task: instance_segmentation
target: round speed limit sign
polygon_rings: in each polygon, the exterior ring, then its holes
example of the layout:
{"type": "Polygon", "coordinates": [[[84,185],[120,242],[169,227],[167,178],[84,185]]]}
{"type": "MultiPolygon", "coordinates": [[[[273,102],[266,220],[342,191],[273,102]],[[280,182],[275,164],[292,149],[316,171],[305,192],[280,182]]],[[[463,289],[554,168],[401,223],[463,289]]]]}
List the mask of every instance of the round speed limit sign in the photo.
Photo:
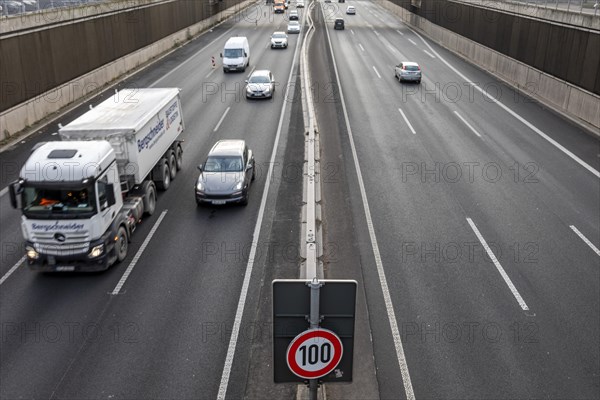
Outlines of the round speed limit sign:
{"type": "Polygon", "coordinates": [[[316,328],[304,331],[294,338],[288,347],[286,355],[287,364],[290,370],[296,375],[304,379],[316,379],[325,376],[334,370],[340,362],[343,352],[343,347],[340,339],[334,332],[324,329],[316,328]]]}

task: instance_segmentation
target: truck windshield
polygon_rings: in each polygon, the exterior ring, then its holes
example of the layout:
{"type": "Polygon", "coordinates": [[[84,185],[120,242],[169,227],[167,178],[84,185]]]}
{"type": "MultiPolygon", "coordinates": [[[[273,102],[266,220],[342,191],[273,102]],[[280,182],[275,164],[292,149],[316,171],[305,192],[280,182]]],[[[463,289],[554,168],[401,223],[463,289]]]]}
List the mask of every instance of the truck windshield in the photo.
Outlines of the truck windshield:
{"type": "Polygon", "coordinates": [[[242,57],[242,49],[225,49],[224,52],[224,57],[231,58],[235,58],[242,57]]]}
{"type": "Polygon", "coordinates": [[[72,189],[56,189],[29,187],[25,187],[22,194],[23,206],[23,211],[27,216],[42,218],[46,216],[50,218],[82,218],[95,214],[96,210],[96,204],[94,200],[94,193],[90,188],[72,189]]]}

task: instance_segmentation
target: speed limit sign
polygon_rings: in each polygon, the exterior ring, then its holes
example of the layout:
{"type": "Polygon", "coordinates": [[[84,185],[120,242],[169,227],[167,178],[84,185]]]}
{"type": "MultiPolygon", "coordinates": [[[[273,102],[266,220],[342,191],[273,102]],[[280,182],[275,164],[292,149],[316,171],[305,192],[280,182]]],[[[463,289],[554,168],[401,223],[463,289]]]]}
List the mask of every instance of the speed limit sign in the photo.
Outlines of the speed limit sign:
{"type": "Polygon", "coordinates": [[[334,370],[341,360],[343,353],[343,347],[340,338],[332,331],[320,328],[315,328],[304,331],[294,338],[288,347],[286,355],[287,365],[292,372],[299,377],[305,379],[316,379],[325,376],[334,370]]]}

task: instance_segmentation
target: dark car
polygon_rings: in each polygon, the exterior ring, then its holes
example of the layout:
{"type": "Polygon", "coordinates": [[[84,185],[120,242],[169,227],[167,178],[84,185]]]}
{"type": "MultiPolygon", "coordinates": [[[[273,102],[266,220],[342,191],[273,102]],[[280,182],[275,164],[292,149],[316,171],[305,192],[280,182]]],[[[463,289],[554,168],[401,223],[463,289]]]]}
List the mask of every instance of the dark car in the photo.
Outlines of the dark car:
{"type": "Polygon", "coordinates": [[[237,203],[244,205],[248,204],[250,186],[255,177],[255,162],[252,151],[248,148],[244,140],[219,140],[211,149],[205,162],[197,167],[201,171],[195,186],[195,197],[198,205],[208,204],[219,205],[237,203]]]}
{"type": "Polygon", "coordinates": [[[334,24],[334,29],[338,30],[344,30],[345,26],[344,19],[342,18],[336,18],[334,24]]]}

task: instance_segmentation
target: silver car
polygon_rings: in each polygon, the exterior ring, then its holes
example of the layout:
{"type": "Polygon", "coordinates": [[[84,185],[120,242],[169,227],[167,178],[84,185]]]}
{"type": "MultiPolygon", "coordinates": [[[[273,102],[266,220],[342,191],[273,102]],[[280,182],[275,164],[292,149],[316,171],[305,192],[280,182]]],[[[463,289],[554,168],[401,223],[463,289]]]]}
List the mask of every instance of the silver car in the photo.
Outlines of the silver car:
{"type": "Polygon", "coordinates": [[[232,203],[248,204],[250,186],[255,177],[255,162],[252,151],[248,148],[244,140],[219,140],[211,149],[205,162],[198,166],[200,173],[195,186],[195,197],[198,205],[210,204],[215,205],[221,205],[232,203]]]}
{"type": "Polygon", "coordinates": [[[420,84],[422,77],[422,73],[419,65],[415,62],[403,61],[395,67],[395,76],[400,82],[407,81],[415,81],[420,84]]]}
{"type": "Polygon", "coordinates": [[[278,32],[274,32],[271,37],[271,48],[287,48],[288,46],[288,36],[285,32],[279,31],[278,32]]]}
{"type": "Polygon", "coordinates": [[[246,82],[246,98],[272,98],[275,90],[275,82],[273,74],[268,70],[255,70],[246,82]]]}
{"type": "Polygon", "coordinates": [[[300,31],[300,25],[298,21],[289,21],[287,29],[288,34],[289,33],[299,33],[300,31]]]}

